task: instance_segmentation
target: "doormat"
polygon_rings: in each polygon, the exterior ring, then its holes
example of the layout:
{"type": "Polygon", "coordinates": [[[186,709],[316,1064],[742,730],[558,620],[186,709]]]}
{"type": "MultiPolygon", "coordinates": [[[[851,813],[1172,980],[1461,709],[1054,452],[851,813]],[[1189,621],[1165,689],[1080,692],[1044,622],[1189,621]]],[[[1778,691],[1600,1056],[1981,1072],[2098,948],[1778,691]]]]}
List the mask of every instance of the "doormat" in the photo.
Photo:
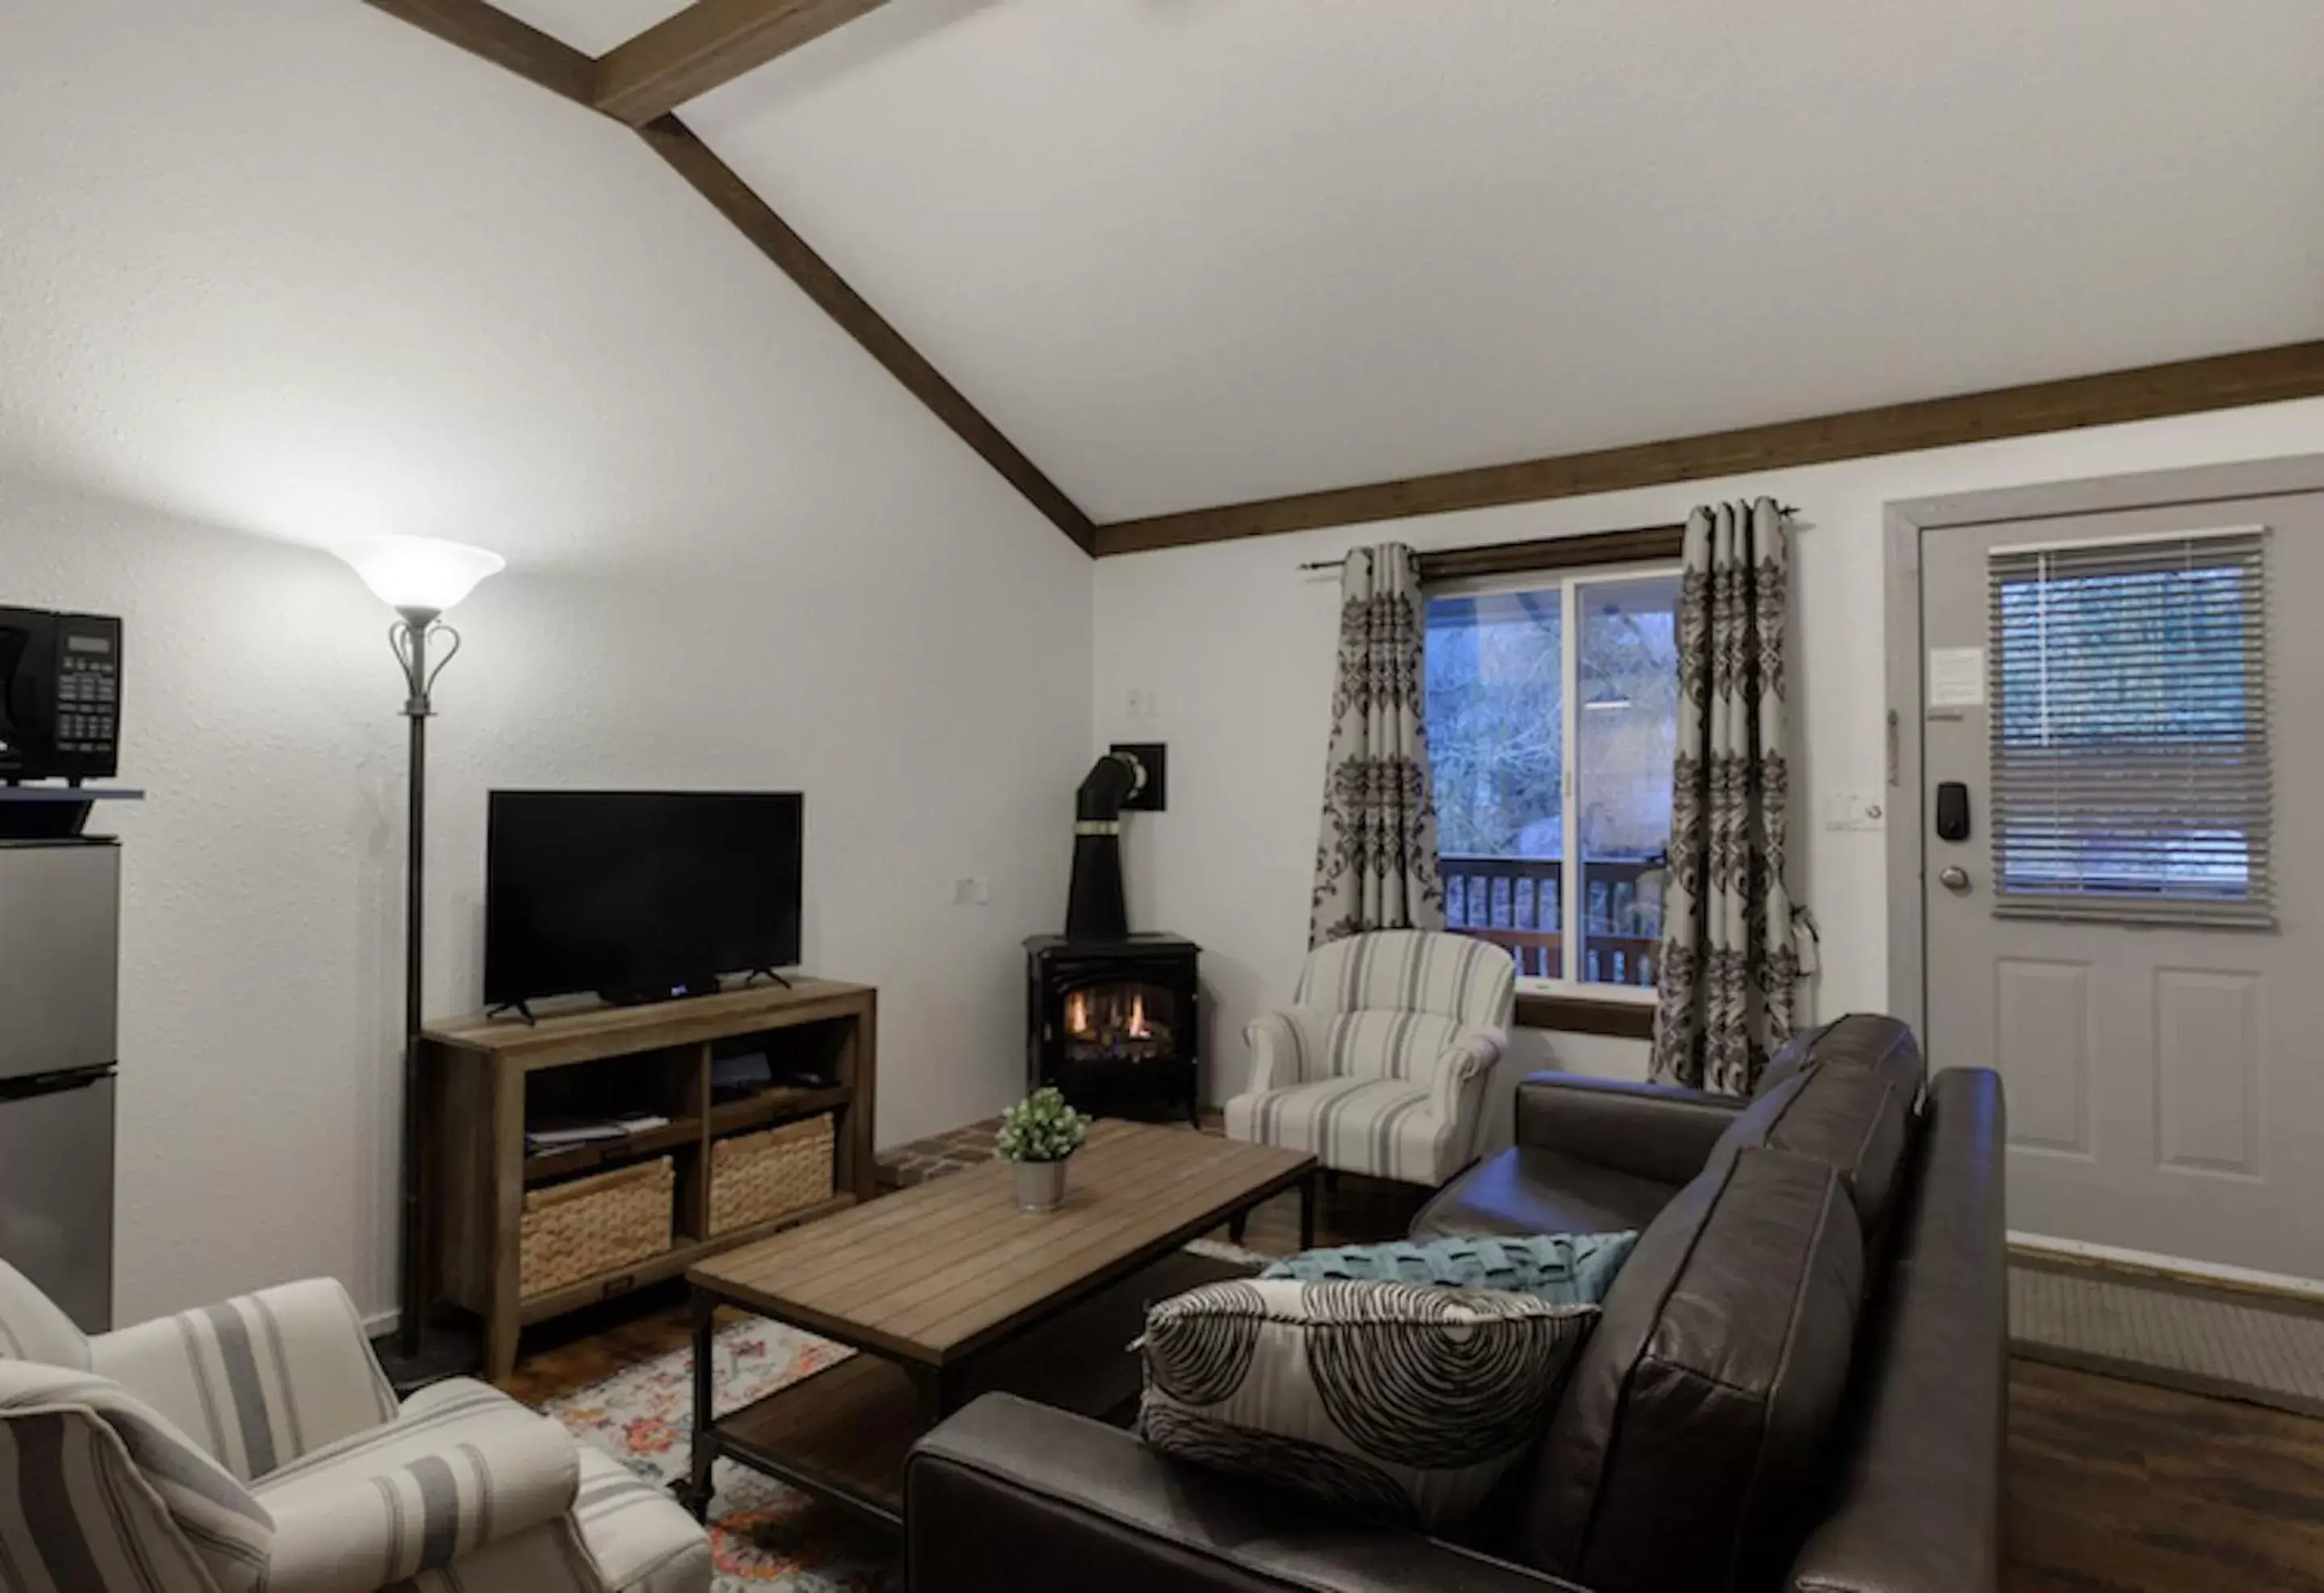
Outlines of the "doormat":
{"type": "Polygon", "coordinates": [[[2020,1256],[2013,1257],[2007,1273],[2012,1353],[2039,1361],[2314,1416],[2324,1416],[2324,1307],[2293,1300],[2020,1256]]]}

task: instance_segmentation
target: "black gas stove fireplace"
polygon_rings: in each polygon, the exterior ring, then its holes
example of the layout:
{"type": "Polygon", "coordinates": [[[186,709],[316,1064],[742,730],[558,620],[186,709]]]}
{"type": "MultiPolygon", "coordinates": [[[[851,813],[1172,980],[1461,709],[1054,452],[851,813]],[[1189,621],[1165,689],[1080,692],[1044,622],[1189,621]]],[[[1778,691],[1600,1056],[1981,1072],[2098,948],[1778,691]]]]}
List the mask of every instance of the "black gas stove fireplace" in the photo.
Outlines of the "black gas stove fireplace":
{"type": "Polygon", "coordinates": [[[1101,759],[1079,789],[1074,865],[1065,934],[1028,940],[1028,1089],[1055,1086],[1080,1110],[1103,1116],[1181,1116],[1198,1122],[1200,1038],[1198,946],[1177,935],[1130,933],[1120,853],[1122,806],[1139,788],[1143,772],[1134,759],[1115,752],[1101,759]]]}

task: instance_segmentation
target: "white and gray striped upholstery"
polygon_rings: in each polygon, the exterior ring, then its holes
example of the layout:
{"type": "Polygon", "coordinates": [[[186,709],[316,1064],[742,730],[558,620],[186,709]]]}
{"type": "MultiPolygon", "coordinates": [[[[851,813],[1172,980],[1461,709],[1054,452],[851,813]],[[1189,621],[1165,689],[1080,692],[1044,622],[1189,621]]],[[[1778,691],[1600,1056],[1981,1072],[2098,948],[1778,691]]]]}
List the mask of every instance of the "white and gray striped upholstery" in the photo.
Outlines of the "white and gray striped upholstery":
{"type": "Polygon", "coordinates": [[[81,1370],[9,1358],[0,1361],[0,1586],[16,1591],[165,1588],[256,1593],[265,1586],[275,1523],[263,1504],[185,1434],[110,1379],[81,1370]]]}
{"type": "Polygon", "coordinates": [[[265,1477],[316,1449],[394,1420],[398,1406],[369,1349],[354,1303],[336,1280],[298,1282],[90,1340],[88,1365],[129,1387],[207,1448],[212,1457],[245,1481],[265,1477]]]}
{"type": "MultiPolygon", "coordinates": [[[[255,1494],[277,1524],[271,1575],[274,1585],[305,1593],[368,1593],[449,1566],[486,1547],[530,1536],[525,1587],[595,1593],[604,1586],[570,1516],[580,1482],[577,1445],[562,1428],[482,1384],[460,1379],[418,1392],[394,1422],[310,1453],[258,1483],[255,1494]]],[[[462,1562],[456,1579],[471,1584],[470,1569],[462,1562]]]]}
{"type": "Polygon", "coordinates": [[[88,1340],[65,1312],[14,1267],[0,1260],[0,1358],[36,1362],[51,1366],[86,1369],[91,1365],[88,1340]]]}
{"type": "Polygon", "coordinates": [[[1247,1028],[1254,1065],[1250,1089],[1225,1103],[1226,1131],[1234,1138],[1310,1151],[1327,1167],[1432,1185],[1442,1183],[1474,1158],[1486,1084],[1503,1051],[1514,1011],[1515,966],[1506,951],[1467,936],[1403,930],[1377,932],[1332,943],[1311,953],[1292,1008],[1262,1015],[1247,1028]]]}
{"type": "Polygon", "coordinates": [[[687,1529],[693,1525],[662,1487],[639,1476],[600,1450],[586,1445],[580,1449],[580,1490],[573,1510],[587,1545],[608,1585],[629,1593],[692,1593],[710,1584],[715,1569],[709,1538],[698,1530],[677,1531],[672,1515],[687,1529]]]}
{"type": "Polygon", "coordinates": [[[1515,964],[1506,950],[1470,936],[1416,930],[1385,930],[1350,937],[1318,947],[1310,954],[1295,996],[1295,1004],[1341,1012],[1368,1009],[1438,1014],[1473,1027],[1506,1027],[1513,1013],[1515,964]]]}
{"type": "Polygon", "coordinates": [[[397,1407],[344,1291],[328,1280],[295,1285],[87,1340],[26,1281],[0,1262],[0,1589],[34,1593],[706,1593],[713,1574],[707,1535],[675,1501],[495,1390],[466,1380],[435,1385],[397,1407]],[[60,1360],[49,1365],[23,1353],[30,1346],[60,1360]]]}

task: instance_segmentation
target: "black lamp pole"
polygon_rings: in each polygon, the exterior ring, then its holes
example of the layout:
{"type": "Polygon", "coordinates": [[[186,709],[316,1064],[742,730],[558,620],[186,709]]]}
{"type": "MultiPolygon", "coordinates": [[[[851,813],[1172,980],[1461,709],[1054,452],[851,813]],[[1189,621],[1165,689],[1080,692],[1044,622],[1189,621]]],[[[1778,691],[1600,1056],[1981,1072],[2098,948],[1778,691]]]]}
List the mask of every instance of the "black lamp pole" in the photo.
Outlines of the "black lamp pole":
{"type": "Polygon", "coordinates": [[[400,1321],[392,1342],[378,1347],[383,1367],[400,1394],[471,1368],[476,1360],[475,1344],[431,1332],[426,1258],[427,1211],[421,1185],[425,1155],[421,1096],[427,726],[435,681],[461,648],[460,637],[440,617],[506,563],[489,549],[426,537],[373,537],[351,541],[337,549],[364,584],[400,616],[389,631],[389,643],[405,678],[409,735],[407,865],[398,1297],[400,1321]]]}
{"type": "Polygon", "coordinates": [[[427,731],[434,681],[460,649],[460,636],[431,609],[407,606],[390,632],[390,644],[405,673],[409,694],[403,711],[409,723],[409,744],[404,1035],[402,1060],[401,1200],[400,1238],[399,1324],[390,1377],[400,1390],[419,1386],[459,1369],[456,1362],[435,1369],[423,1365],[428,1302],[422,1255],[425,1218],[420,1184],[422,1125],[421,1097],[422,964],[426,815],[427,731]],[[429,643],[439,637],[449,644],[430,668],[429,643]]]}

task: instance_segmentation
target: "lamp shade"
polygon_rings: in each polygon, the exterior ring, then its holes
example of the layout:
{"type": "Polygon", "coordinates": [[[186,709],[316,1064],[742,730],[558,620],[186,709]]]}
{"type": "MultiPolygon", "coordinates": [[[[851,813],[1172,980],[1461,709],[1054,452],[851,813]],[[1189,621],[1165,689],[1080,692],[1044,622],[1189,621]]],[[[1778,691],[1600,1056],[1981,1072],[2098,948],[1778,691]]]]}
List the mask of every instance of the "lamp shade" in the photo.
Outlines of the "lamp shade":
{"type": "Polygon", "coordinates": [[[395,610],[442,613],[465,599],[482,581],[505,567],[505,559],[489,550],[441,539],[413,537],[385,537],[350,543],[336,549],[376,595],[395,610]]]}

